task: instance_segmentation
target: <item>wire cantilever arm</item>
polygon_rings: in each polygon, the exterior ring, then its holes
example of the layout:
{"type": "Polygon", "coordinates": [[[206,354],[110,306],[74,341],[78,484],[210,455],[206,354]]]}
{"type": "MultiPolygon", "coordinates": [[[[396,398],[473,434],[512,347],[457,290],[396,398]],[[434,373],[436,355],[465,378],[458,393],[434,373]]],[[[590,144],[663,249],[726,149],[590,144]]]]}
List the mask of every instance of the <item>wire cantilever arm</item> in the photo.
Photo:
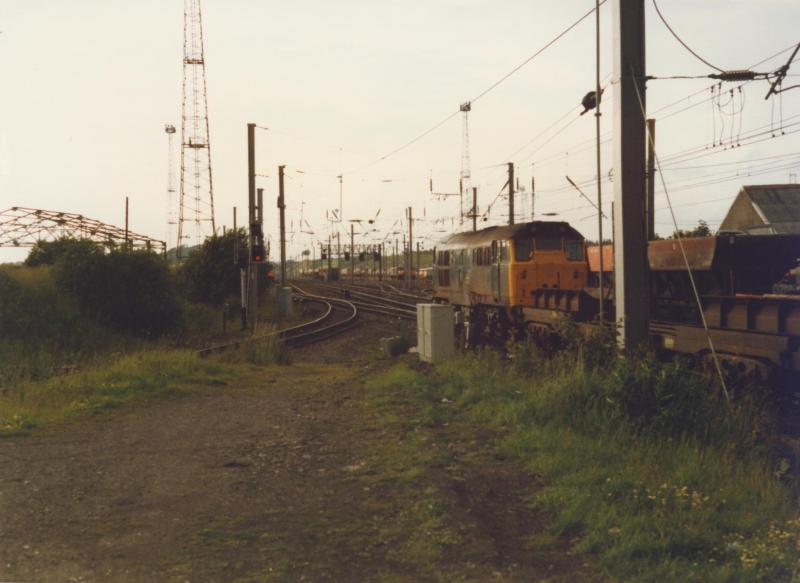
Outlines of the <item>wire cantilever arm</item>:
{"type": "MultiPolygon", "coordinates": [[[[709,347],[726,401],[730,404],[730,397],[722,370],[705,315],[693,272],[689,263],[672,204],[658,155],[653,137],[648,131],[648,141],[653,153],[654,159],[673,223],[676,230],[675,234],[682,257],[688,276],[709,347]]],[[[646,113],[638,85],[634,84],[643,118],[646,118],[646,113]]]]}

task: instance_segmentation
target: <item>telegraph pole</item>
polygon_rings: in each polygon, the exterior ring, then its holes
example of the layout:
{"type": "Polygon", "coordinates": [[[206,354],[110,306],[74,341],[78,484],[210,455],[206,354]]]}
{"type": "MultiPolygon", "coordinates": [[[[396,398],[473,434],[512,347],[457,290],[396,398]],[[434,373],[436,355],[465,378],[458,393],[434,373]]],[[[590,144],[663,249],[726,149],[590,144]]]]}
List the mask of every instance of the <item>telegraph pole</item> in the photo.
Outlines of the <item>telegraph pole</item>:
{"type": "Polygon", "coordinates": [[[406,278],[407,286],[410,287],[411,279],[411,270],[413,267],[413,224],[412,207],[409,206],[407,210],[408,216],[408,268],[406,272],[406,278]]]}
{"type": "Polygon", "coordinates": [[[463,178],[459,178],[459,192],[460,214],[460,224],[463,223],[464,216],[463,201],[463,191],[464,187],[463,182],[463,178]]]}
{"type": "Polygon", "coordinates": [[[350,231],[351,233],[350,255],[351,269],[350,267],[351,284],[355,283],[354,282],[354,270],[355,258],[354,235],[354,226],[352,222],[350,231]]]}
{"type": "Polygon", "coordinates": [[[285,165],[279,165],[278,169],[279,189],[278,205],[279,210],[280,232],[280,276],[281,286],[286,286],[286,244],[285,221],[285,203],[284,180],[285,165]]]}
{"type": "Polygon", "coordinates": [[[473,232],[477,231],[477,215],[478,211],[477,202],[477,187],[473,187],[472,190],[473,198],[473,202],[472,206],[473,210],[472,215],[472,222],[473,232]]]}
{"type": "Polygon", "coordinates": [[[253,261],[254,248],[257,244],[257,237],[255,167],[255,123],[247,123],[248,156],[248,206],[249,228],[248,279],[248,302],[247,317],[249,326],[252,332],[256,332],[257,312],[257,266],[253,261]]]}
{"type": "Polygon", "coordinates": [[[514,224],[514,180],[514,167],[513,162],[508,162],[508,176],[509,198],[509,226],[514,224]]]}
{"type": "Polygon", "coordinates": [[[406,234],[407,233],[403,232],[402,237],[403,261],[404,270],[403,283],[405,287],[407,285],[408,271],[409,268],[408,263],[408,258],[406,242],[406,234]]]}
{"type": "Polygon", "coordinates": [[[331,246],[331,236],[330,234],[328,238],[327,255],[327,261],[328,277],[330,276],[330,272],[332,268],[331,246]]]}
{"type": "Polygon", "coordinates": [[[647,199],[646,203],[647,221],[647,238],[649,242],[655,238],[654,219],[655,210],[654,203],[655,175],[655,119],[647,119],[647,133],[649,137],[647,140],[647,199]]]}
{"type": "Polygon", "coordinates": [[[245,263],[241,256],[242,250],[240,249],[237,222],[237,207],[233,206],[233,229],[235,238],[234,241],[234,254],[233,261],[240,269],[240,299],[241,327],[244,331],[247,327],[247,318],[246,314],[247,306],[247,297],[246,293],[247,287],[247,272],[244,267],[245,263]]]}
{"type": "Polygon", "coordinates": [[[614,77],[620,80],[613,93],[614,105],[614,166],[615,170],[614,191],[615,212],[614,217],[615,299],[617,320],[619,327],[618,344],[628,352],[646,346],[648,325],[648,264],[644,217],[645,157],[645,19],[644,0],[613,0],[614,33],[614,77]]]}
{"type": "Polygon", "coordinates": [[[125,244],[125,252],[129,252],[129,198],[127,195],[125,198],[125,240],[124,238],[125,244]]]}
{"type": "Polygon", "coordinates": [[[596,0],[595,8],[596,42],[595,94],[596,98],[595,103],[596,151],[597,195],[598,227],[599,282],[599,293],[598,316],[600,327],[604,327],[604,280],[603,233],[601,158],[601,138],[600,134],[601,128],[600,111],[602,92],[600,84],[600,0],[596,0]]]}
{"type": "Polygon", "coordinates": [[[337,176],[339,184],[339,222],[343,222],[343,212],[342,208],[343,202],[343,175],[341,174],[337,176]]]}
{"type": "Polygon", "coordinates": [[[531,178],[531,221],[535,221],[535,213],[534,209],[535,205],[535,178],[533,175],[531,178]]]}
{"type": "Polygon", "coordinates": [[[421,267],[421,258],[420,243],[419,240],[416,244],[417,265],[416,274],[416,282],[418,286],[419,284],[419,274],[421,267]]]}

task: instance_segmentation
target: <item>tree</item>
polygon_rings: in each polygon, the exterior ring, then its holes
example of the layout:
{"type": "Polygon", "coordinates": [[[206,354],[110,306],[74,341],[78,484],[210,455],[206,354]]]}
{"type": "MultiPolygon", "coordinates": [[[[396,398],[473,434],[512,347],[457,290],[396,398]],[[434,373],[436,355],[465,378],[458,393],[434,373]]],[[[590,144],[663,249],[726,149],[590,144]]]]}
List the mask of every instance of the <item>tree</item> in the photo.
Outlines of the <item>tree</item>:
{"type": "Polygon", "coordinates": [[[204,241],[201,247],[181,264],[178,272],[180,284],[188,299],[197,302],[217,306],[232,297],[238,297],[240,293],[240,267],[234,260],[234,251],[238,241],[238,247],[242,260],[247,258],[247,234],[243,228],[236,231],[229,231],[220,236],[211,236],[204,241]]]}
{"type": "Polygon", "coordinates": [[[75,297],[82,315],[96,320],[118,331],[148,337],[159,336],[176,328],[181,323],[182,313],[175,284],[164,259],[152,251],[140,250],[134,251],[112,250],[109,254],[95,253],[81,256],[66,254],[60,257],[54,265],[54,275],[58,284],[66,291],[75,297]]]}
{"type": "Polygon", "coordinates": [[[78,239],[70,237],[62,237],[52,241],[45,241],[41,240],[36,243],[27,256],[24,263],[26,266],[33,267],[44,265],[53,265],[61,258],[67,256],[72,256],[76,257],[90,255],[98,255],[104,252],[103,248],[97,243],[89,239],[78,239]]]}
{"type": "Polygon", "coordinates": [[[698,222],[698,226],[693,229],[685,230],[679,229],[673,232],[670,238],[675,239],[679,237],[681,238],[696,237],[708,237],[713,236],[713,233],[705,220],[700,219],[698,222]]]}

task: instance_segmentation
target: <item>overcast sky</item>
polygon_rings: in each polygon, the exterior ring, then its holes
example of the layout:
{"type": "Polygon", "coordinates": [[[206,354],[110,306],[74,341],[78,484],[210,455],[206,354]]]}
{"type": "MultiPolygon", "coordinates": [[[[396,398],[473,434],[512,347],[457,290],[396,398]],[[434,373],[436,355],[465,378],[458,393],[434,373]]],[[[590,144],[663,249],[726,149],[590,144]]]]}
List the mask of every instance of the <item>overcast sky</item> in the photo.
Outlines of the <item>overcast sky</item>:
{"type": "MultiPolygon", "coordinates": [[[[231,225],[232,206],[247,207],[246,124],[250,121],[271,129],[256,132],[259,184],[266,191],[266,231],[276,240],[276,165],[287,164],[288,223],[293,227],[291,254],[330,232],[324,212],[338,206],[338,174],[344,173],[344,219],[368,219],[381,209],[376,232],[360,235],[360,243],[384,238],[409,204],[422,220],[414,226],[426,245],[459,225],[458,197],[436,200],[428,193],[430,175],[436,191],[456,192],[461,164],[462,122],[460,114],[412,146],[383,160],[379,159],[446,117],[513,69],[593,6],[594,0],[514,0],[300,1],[204,0],[203,12],[215,201],[218,225],[231,225]],[[301,203],[315,234],[298,232],[301,203]]],[[[180,127],[183,9],[181,0],[0,0],[0,209],[19,206],[74,212],[122,226],[125,195],[131,197],[131,229],[161,239],[166,235],[167,139],[163,130],[165,122],[180,127]]],[[[471,162],[481,213],[496,199],[484,225],[507,221],[506,200],[497,197],[505,181],[505,162],[514,161],[525,192],[517,198],[518,220],[530,212],[530,179],[536,174],[536,213],[571,222],[588,237],[597,236],[593,209],[573,190],[565,189],[565,174],[582,183],[594,178],[594,116],[578,116],[582,96],[594,87],[594,20],[589,19],[474,104],[469,118],[471,162]]],[[[800,90],[787,91],[781,100],[764,101],[768,83],[724,84],[719,99],[713,98],[710,79],[650,80],[647,112],[657,119],[657,146],[679,223],[689,227],[702,218],[717,226],[741,184],[786,183],[800,174],[800,90]]],[[[712,64],[725,69],[746,68],[799,42],[800,2],[793,0],[660,0],[662,12],[685,42],[712,64]]],[[[647,2],[648,75],[691,76],[713,73],[672,38],[647,2]]],[[[602,78],[611,80],[611,2],[601,7],[602,78]]],[[[668,234],[672,229],[664,195],[658,193],[656,229],[668,234]]],[[[613,81],[604,94],[603,133],[611,129],[613,81]]],[[[612,165],[610,136],[604,137],[603,166],[607,181],[612,165]]],[[[788,50],[755,68],[771,72],[787,60],[788,50]]],[[[0,260],[21,260],[24,250],[0,249],[0,260]]],[[[611,202],[612,184],[604,182],[605,200],[611,202]]],[[[594,198],[596,188],[589,183],[584,190],[594,198]]],[[[785,85],[800,83],[800,77],[789,77],[785,85]]],[[[790,73],[800,73],[800,60],[790,73]]]]}

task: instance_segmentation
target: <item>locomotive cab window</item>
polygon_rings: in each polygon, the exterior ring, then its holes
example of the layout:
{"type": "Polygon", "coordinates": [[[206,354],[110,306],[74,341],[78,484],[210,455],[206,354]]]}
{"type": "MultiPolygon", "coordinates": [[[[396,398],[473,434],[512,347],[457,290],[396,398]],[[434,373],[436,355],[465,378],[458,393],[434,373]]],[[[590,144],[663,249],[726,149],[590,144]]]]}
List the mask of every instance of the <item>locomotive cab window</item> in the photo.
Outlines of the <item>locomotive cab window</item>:
{"type": "Polygon", "coordinates": [[[562,251],[562,240],[559,238],[546,238],[536,238],[535,241],[537,251],[562,251]]]}
{"type": "Polygon", "coordinates": [[[517,262],[525,262],[530,261],[533,253],[533,241],[530,239],[519,239],[514,241],[514,257],[517,262]]]}
{"type": "Polygon", "coordinates": [[[584,261],[584,249],[583,242],[579,240],[565,240],[565,250],[568,261],[584,261]]]}

